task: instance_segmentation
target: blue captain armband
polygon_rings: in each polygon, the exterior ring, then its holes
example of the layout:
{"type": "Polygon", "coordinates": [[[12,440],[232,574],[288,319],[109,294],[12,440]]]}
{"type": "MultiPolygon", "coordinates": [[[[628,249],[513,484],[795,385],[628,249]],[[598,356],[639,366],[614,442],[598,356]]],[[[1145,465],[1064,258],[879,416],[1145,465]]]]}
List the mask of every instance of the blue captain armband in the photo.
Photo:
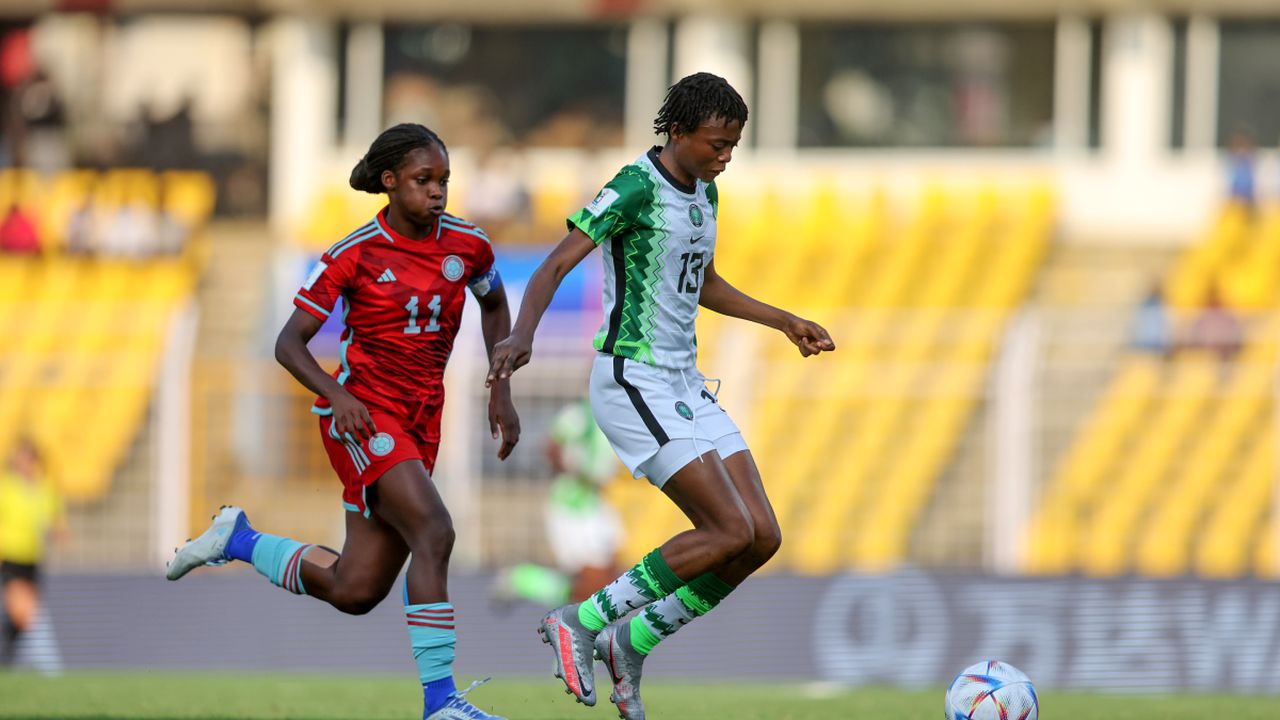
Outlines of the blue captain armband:
{"type": "Polygon", "coordinates": [[[475,278],[468,282],[468,286],[472,291],[476,297],[482,297],[499,288],[502,287],[502,282],[496,266],[496,264],[485,273],[475,278]]]}

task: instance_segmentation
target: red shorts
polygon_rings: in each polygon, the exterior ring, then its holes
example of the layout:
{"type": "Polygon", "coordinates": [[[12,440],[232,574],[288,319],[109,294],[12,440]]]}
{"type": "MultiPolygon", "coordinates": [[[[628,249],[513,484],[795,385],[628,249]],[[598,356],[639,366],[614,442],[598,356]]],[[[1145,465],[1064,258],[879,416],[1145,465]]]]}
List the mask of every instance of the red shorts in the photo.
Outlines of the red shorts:
{"type": "Polygon", "coordinates": [[[433,471],[439,446],[441,412],[435,412],[411,426],[401,417],[369,409],[377,433],[367,441],[359,437],[340,438],[333,428],[333,419],[331,415],[319,418],[322,440],[332,466],[343,483],[343,505],[348,510],[361,513],[367,518],[370,514],[365,495],[367,487],[371,485],[393,466],[407,460],[421,460],[428,472],[433,471]]]}

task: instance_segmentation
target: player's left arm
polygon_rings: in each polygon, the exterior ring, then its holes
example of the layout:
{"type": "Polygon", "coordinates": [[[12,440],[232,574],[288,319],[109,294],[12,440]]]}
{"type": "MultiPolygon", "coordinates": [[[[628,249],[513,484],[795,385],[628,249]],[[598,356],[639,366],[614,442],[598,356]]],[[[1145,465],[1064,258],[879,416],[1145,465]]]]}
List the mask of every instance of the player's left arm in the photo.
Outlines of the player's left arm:
{"type": "Polygon", "coordinates": [[[752,298],[731,285],[715,269],[714,258],[704,269],[704,277],[699,299],[699,305],[720,314],[751,321],[783,332],[804,357],[835,349],[835,344],[826,330],[818,324],[752,298]]]}
{"type": "MultiPolygon", "coordinates": [[[[481,309],[481,324],[487,356],[492,359],[494,345],[511,334],[511,317],[505,289],[493,272],[494,281],[482,288],[473,283],[472,288],[481,309]]],[[[498,439],[500,433],[502,442],[497,455],[500,460],[505,460],[519,440],[520,422],[512,400],[509,378],[490,384],[490,396],[488,414],[492,438],[498,439]]]]}

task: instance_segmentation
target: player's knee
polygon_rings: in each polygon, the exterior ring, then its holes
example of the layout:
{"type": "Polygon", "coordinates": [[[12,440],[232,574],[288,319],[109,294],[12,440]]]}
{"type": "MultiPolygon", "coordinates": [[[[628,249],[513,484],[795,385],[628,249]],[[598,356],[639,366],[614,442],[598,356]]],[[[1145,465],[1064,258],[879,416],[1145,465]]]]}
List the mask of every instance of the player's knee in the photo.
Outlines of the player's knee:
{"type": "Polygon", "coordinates": [[[450,515],[446,512],[433,515],[422,523],[414,533],[410,543],[412,552],[419,555],[426,554],[447,557],[453,548],[456,538],[456,533],[450,515]]]}
{"type": "Polygon", "coordinates": [[[753,542],[749,551],[758,562],[762,565],[774,556],[779,550],[782,543],[781,529],[776,522],[772,521],[762,526],[757,524],[753,542]]]}
{"type": "Polygon", "coordinates": [[[746,552],[752,547],[755,534],[754,524],[750,516],[745,514],[727,523],[718,532],[717,543],[720,547],[722,555],[727,558],[736,557],[746,552]]]}
{"type": "Polygon", "coordinates": [[[356,587],[336,594],[331,603],[343,613],[354,615],[363,615],[372,611],[386,596],[388,592],[372,587],[356,587]]]}

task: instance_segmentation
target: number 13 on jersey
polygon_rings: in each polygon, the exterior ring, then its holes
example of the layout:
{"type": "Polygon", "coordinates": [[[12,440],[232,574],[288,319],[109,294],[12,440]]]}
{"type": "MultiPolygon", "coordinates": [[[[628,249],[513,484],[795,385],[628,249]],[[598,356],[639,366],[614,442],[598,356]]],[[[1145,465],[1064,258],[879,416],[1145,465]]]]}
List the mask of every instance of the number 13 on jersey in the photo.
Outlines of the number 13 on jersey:
{"type": "Polygon", "coordinates": [[[437,332],[441,329],[438,321],[441,308],[441,295],[433,295],[427,306],[432,311],[430,319],[424,327],[417,324],[419,305],[419,299],[415,294],[405,306],[409,314],[407,326],[402,330],[406,334],[418,334],[422,332],[437,332]]]}
{"type": "Polygon", "coordinates": [[[679,292],[693,294],[698,293],[701,282],[701,273],[704,262],[704,253],[681,253],[682,267],[677,284],[679,292]]]}

